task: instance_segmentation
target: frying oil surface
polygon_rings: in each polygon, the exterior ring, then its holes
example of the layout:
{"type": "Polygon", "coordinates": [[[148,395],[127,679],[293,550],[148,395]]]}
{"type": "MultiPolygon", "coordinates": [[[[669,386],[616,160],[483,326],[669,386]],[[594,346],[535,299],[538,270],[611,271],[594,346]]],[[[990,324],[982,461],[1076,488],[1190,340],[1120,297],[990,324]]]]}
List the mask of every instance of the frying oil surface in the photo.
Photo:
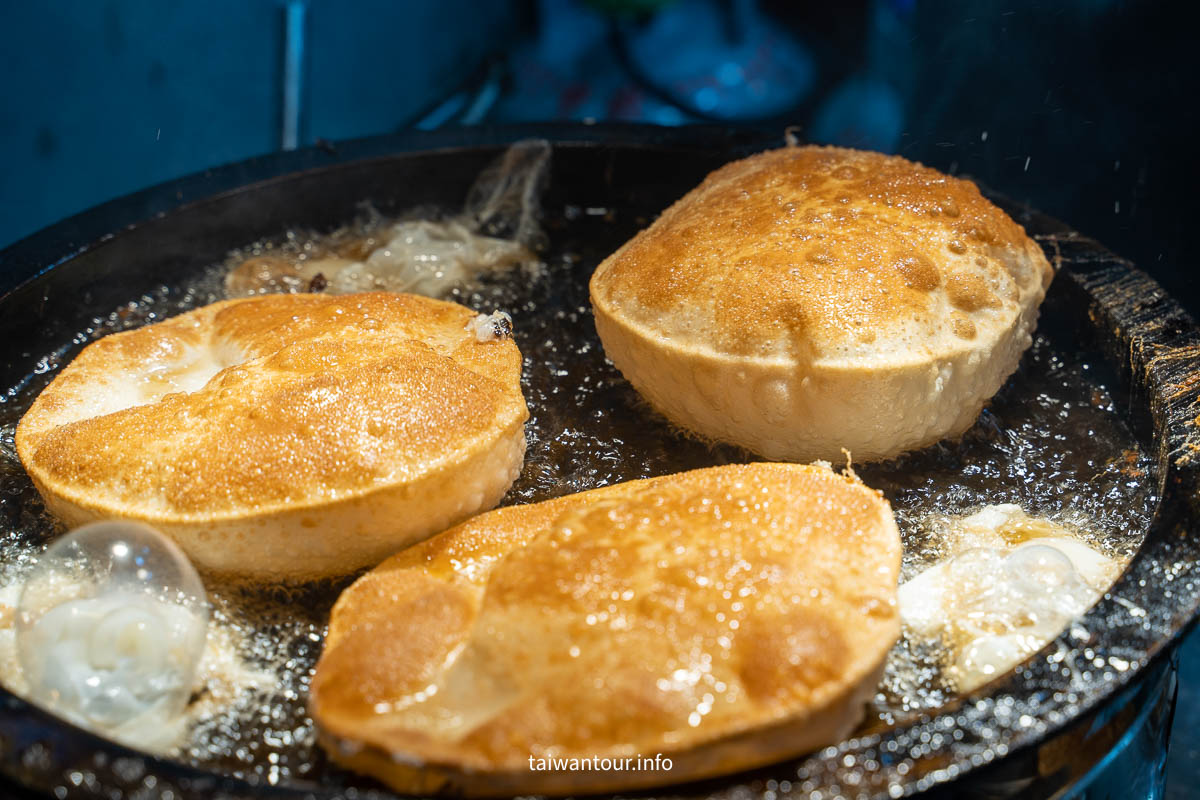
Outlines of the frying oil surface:
{"type": "MultiPolygon", "coordinates": [[[[1098,372],[1104,367],[1039,335],[1020,368],[964,438],[886,463],[855,466],[865,483],[883,491],[894,507],[904,540],[905,579],[946,556],[945,518],[997,503],[1012,503],[1067,526],[1107,555],[1129,556],[1141,542],[1157,500],[1149,474],[1150,460],[1121,421],[1098,372]]],[[[605,358],[595,334],[587,297],[587,280],[594,266],[646,221],[571,207],[551,210],[546,224],[552,245],[538,274],[453,290],[447,297],[485,314],[499,309],[511,313],[515,338],[524,356],[524,388],[531,415],[525,469],[503,502],[524,504],[621,481],[712,465],[755,460],[734,447],[709,445],[680,434],[649,410],[605,358]]],[[[179,757],[205,768],[277,782],[299,779],[345,782],[349,777],[326,764],[305,709],[308,683],[321,647],[328,611],[346,581],[287,590],[206,586],[215,608],[212,627],[231,642],[238,680],[212,681],[193,714],[193,733],[179,757]]],[[[16,459],[11,438],[17,421],[41,388],[86,342],[108,333],[141,325],[223,298],[226,263],[179,287],[164,287],[100,318],[42,361],[35,372],[15,383],[0,401],[0,587],[18,582],[58,528],[42,511],[40,500],[16,459]]],[[[938,655],[904,639],[894,650],[868,727],[887,725],[943,703],[954,691],[941,677],[938,655]]],[[[294,231],[278,242],[261,242],[237,252],[234,258],[327,251],[323,240],[294,231]]],[[[351,227],[337,246],[368,238],[385,222],[375,218],[351,227]]]]}

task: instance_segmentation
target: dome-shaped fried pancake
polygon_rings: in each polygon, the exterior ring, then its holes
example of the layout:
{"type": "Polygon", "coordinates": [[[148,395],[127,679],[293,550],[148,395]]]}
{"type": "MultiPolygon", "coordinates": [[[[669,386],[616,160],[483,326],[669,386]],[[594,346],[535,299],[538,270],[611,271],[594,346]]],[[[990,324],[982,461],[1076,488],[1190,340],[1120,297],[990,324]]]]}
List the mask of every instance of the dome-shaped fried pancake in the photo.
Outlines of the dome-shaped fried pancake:
{"type": "Polygon", "coordinates": [[[845,447],[858,459],[886,458],[963,432],[1014,368],[1028,345],[1052,271],[1040,249],[1011,218],[982,196],[975,185],[895,156],[827,147],[794,147],[767,152],[721,167],[599,266],[590,283],[597,328],[608,356],[649,402],[675,422],[708,437],[738,444],[769,457],[793,460],[836,459],[845,447]]]}
{"type": "Polygon", "coordinates": [[[481,795],[588,792],[679,782],[760,765],[840,740],[859,722],[899,628],[895,600],[900,554],[899,536],[888,505],[877,493],[822,466],[755,464],[720,467],[625,483],[532,505],[509,507],[484,514],[388,560],[346,589],[333,610],[326,646],[313,680],[310,707],[333,758],[408,792],[444,791],[481,795]],[[671,771],[537,770],[531,758],[632,758],[657,754],[671,758],[671,771]]]}
{"type": "Polygon", "coordinates": [[[528,416],[520,388],[521,355],[507,336],[484,342],[469,325],[476,314],[458,305],[417,296],[383,293],[346,296],[272,295],[217,303],[146,327],[105,337],[85,348],[37,398],[16,431],[17,452],[51,511],[69,525],[110,517],[144,520],[173,536],[198,565],[212,571],[258,577],[304,578],[343,573],[374,564],[399,549],[497,503],[520,469],[524,451],[523,422],[528,416]]]}

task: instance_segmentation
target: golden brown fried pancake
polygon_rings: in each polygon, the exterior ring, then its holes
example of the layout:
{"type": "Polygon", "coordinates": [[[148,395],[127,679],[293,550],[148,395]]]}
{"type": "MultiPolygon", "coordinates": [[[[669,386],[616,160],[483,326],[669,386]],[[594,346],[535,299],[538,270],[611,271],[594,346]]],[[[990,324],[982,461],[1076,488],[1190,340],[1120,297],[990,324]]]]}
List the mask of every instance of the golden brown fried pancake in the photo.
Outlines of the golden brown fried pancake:
{"type": "Polygon", "coordinates": [[[401,548],[496,504],[521,469],[525,444],[522,425],[528,414],[520,389],[521,355],[507,336],[483,342],[470,324],[477,315],[462,306],[411,295],[380,293],[344,296],[274,295],[216,303],[153,325],[105,337],[86,347],[37,398],[15,432],[18,453],[51,512],[70,526],[104,518],[138,519],[171,535],[200,567],[217,572],[264,579],[297,579],[342,574],[374,564],[401,548]]]}
{"type": "Polygon", "coordinates": [[[347,588],[333,609],[325,649],[312,682],[310,708],[333,759],[407,792],[443,791],[479,795],[611,791],[685,781],[765,764],[841,740],[855,727],[879,679],[885,656],[900,631],[895,601],[901,546],[889,506],[878,493],[821,465],[754,464],[719,467],[620,484],[550,501],[490,511],[390,559],[347,588]],[[531,770],[541,758],[653,758],[658,753],[673,760],[671,770],[531,770]]]}
{"type": "Polygon", "coordinates": [[[590,284],[597,328],[608,356],[645,398],[675,423],[710,438],[739,444],[770,458],[793,460],[836,459],[845,447],[858,459],[883,459],[963,433],[1016,366],[1030,339],[1052,270],[1041,251],[1016,222],[982,196],[975,185],[894,156],[828,147],[795,147],[767,152],[723,166],[597,267],[590,284]]]}

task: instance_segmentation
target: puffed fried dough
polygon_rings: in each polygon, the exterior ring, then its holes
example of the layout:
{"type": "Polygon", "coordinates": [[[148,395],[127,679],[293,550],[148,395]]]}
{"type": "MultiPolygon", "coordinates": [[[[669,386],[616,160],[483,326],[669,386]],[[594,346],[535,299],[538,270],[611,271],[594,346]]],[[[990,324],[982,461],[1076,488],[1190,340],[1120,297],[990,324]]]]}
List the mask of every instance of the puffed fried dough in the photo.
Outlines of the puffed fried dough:
{"type": "Polygon", "coordinates": [[[377,293],[336,297],[321,295],[271,295],[216,303],[149,326],[104,337],[85,348],[36,399],[15,433],[18,453],[52,513],[70,526],[108,517],[145,521],[172,536],[200,568],[255,579],[301,579],[343,574],[377,563],[398,550],[497,503],[520,470],[525,446],[523,423],[528,415],[520,387],[521,355],[510,338],[481,341],[467,325],[476,315],[462,306],[413,295],[377,293]]]}
{"type": "Polygon", "coordinates": [[[884,459],[963,433],[1016,366],[1030,339],[1053,269],[1022,227],[980,194],[975,185],[898,157],[830,147],[795,147],[767,152],[722,166],[600,265],[589,283],[596,325],[608,357],[651,404],[676,424],[712,439],[735,443],[771,459],[838,460],[844,447],[858,460],[884,459]]]}
{"type": "Polygon", "coordinates": [[[549,501],[491,511],[399,554],[362,577],[344,592],[333,609],[325,648],[311,685],[310,710],[333,759],[403,791],[491,795],[614,791],[686,781],[769,763],[841,740],[858,724],[900,630],[895,602],[901,543],[888,503],[877,493],[820,465],[754,464],[711,468],[611,486],[549,501]],[[530,758],[634,758],[660,754],[673,759],[671,771],[532,771],[530,758]]]}

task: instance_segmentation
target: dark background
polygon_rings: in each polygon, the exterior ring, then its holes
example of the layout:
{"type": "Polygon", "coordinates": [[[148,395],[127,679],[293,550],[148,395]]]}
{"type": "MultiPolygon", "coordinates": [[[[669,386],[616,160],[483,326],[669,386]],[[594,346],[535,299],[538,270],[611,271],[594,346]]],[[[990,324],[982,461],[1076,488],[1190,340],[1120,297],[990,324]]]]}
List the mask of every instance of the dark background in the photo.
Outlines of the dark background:
{"type": "Polygon", "coordinates": [[[555,119],[639,120],[663,124],[736,120],[779,130],[794,124],[808,140],[897,152],[948,171],[966,175],[1061,218],[1147,269],[1196,310],[1196,285],[1182,247],[1186,216],[1195,211],[1196,35],[1189,3],[1100,1],[1020,2],[881,0],[825,4],[764,0],[529,0],[518,2],[358,0],[219,0],[170,4],[142,0],[51,0],[45,3],[4,3],[0,9],[0,210],[0,246],[103,200],[204,168],[289,146],[385,133],[409,127],[555,119]]]}
{"type": "MultiPolygon", "coordinates": [[[[830,4],[765,0],[540,0],[481,2],[473,0],[212,0],[171,4],[140,0],[54,0],[0,4],[0,247],[98,202],[211,166],[281,149],[407,129],[546,119],[642,121],[670,125],[715,121],[758,126],[775,133],[796,125],[802,139],[896,152],[952,173],[970,175],[989,187],[1049,212],[1149,271],[1196,315],[1200,310],[1194,258],[1183,246],[1196,214],[1197,38],[1190,3],[1105,1],[1021,2],[882,0],[830,4]]],[[[1169,766],[1169,798],[1193,797],[1200,782],[1200,638],[1194,637],[1183,652],[1181,693],[1169,766]]]]}

